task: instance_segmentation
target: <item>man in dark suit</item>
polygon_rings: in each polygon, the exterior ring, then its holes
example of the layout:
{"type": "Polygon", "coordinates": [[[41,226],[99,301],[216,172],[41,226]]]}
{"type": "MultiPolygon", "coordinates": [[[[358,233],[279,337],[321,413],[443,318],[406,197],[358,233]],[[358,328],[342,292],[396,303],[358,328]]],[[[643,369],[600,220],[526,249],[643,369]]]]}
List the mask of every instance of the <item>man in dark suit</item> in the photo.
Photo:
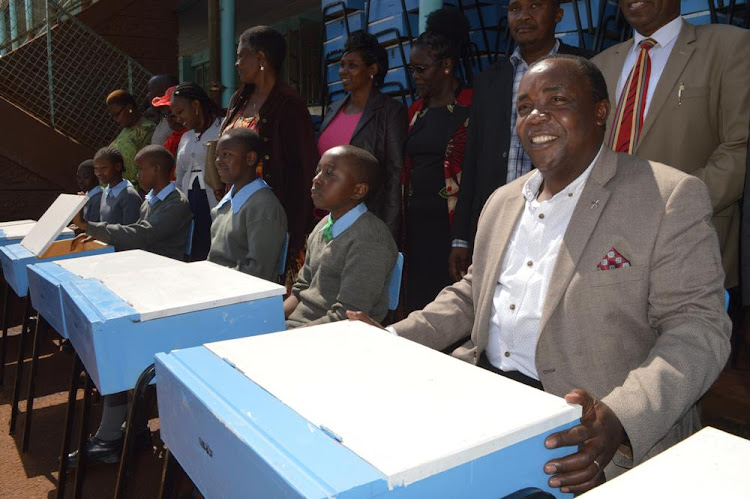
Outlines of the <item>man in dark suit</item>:
{"type": "Polygon", "coordinates": [[[449,261],[449,270],[454,280],[459,281],[468,267],[470,251],[482,207],[495,189],[527,173],[532,168],[530,160],[524,151],[515,132],[516,118],[515,104],[518,85],[528,66],[542,57],[556,53],[577,55],[589,58],[593,53],[561,43],[554,35],[556,24],[562,20],[563,13],[558,0],[511,0],[508,5],[508,21],[510,32],[517,46],[510,58],[500,60],[477,77],[475,83],[465,157],[458,201],[455,211],[453,226],[453,248],[449,261]]]}

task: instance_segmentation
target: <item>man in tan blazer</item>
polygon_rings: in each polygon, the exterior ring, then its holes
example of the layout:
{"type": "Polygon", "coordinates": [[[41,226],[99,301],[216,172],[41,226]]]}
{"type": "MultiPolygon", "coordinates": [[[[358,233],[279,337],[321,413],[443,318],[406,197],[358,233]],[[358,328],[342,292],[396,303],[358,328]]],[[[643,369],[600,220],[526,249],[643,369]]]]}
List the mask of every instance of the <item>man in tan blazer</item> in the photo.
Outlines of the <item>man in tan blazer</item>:
{"type": "MultiPolygon", "coordinates": [[[[542,383],[544,390],[583,405],[582,425],[547,438],[547,447],[578,446],[570,456],[543,464],[551,485],[576,494],[599,484],[603,470],[610,479],[686,437],[701,427],[695,404],[716,379],[728,356],[730,323],[724,310],[723,279],[716,233],[710,222],[712,209],[705,185],[699,179],[666,166],[613,152],[602,145],[609,106],[604,78],[593,64],[581,58],[557,55],[541,60],[530,67],[519,86],[517,133],[537,169],[498,190],[490,197],[480,218],[471,268],[462,280],[443,290],[433,302],[392,327],[394,333],[439,350],[468,338],[452,355],[514,379],[529,378],[528,384],[542,383]]],[[[350,312],[348,317],[367,321],[360,313],[350,312]]]]}
{"type": "MultiPolygon", "coordinates": [[[[631,0],[619,0],[625,18],[635,29],[634,38],[610,48],[595,57],[593,61],[603,72],[614,108],[625,88],[625,83],[637,57],[638,43],[645,38],[653,38],[658,44],[648,52],[651,57],[651,76],[648,89],[645,118],[633,153],[641,158],[664,163],[700,178],[708,187],[714,211],[713,223],[717,230],[726,277],[725,286],[730,289],[738,285],[739,232],[740,214],[739,200],[742,196],[750,109],[750,31],[732,26],[722,25],[693,26],[680,17],[680,1],[664,0],[660,2],[635,2],[631,0]]],[[[611,146],[610,137],[615,113],[611,112],[608,122],[607,143],[611,146]]]]}

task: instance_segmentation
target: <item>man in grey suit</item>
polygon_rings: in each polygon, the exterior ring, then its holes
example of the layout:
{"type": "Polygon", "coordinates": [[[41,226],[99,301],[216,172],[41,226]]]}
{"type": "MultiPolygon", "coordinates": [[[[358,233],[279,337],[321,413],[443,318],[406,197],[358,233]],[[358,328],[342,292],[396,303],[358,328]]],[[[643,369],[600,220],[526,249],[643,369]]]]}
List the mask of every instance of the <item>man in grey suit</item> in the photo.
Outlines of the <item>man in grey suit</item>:
{"type": "MultiPolygon", "coordinates": [[[[472,265],[461,281],[443,290],[432,303],[393,326],[392,332],[439,350],[466,339],[452,355],[583,405],[581,424],[570,430],[548,436],[546,447],[577,446],[570,456],[540,464],[550,476],[549,485],[576,494],[596,486],[605,476],[614,477],[688,436],[701,426],[695,404],[716,379],[728,356],[730,323],[724,310],[723,279],[717,236],[710,222],[712,210],[707,189],[699,179],[666,166],[611,151],[603,143],[605,125],[610,108],[605,81],[597,68],[585,59],[556,54],[531,65],[519,86],[517,133],[537,169],[495,191],[486,204],[479,221],[472,265]]],[[[351,311],[348,317],[368,320],[351,311]]]]}

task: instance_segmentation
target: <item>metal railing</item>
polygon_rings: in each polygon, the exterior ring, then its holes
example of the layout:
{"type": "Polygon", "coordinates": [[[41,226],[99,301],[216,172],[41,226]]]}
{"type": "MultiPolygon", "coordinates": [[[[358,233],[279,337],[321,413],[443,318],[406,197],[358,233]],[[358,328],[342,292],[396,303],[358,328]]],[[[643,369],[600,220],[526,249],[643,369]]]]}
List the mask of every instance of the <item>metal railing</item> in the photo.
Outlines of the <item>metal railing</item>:
{"type": "Polygon", "coordinates": [[[74,16],[82,7],[91,3],[79,0],[0,0],[0,95],[66,135],[94,149],[110,143],[120,130],[107,113],[105,101],[107,94],[116,89],[127,89],[140,102],[146,102],[146,85],[152,74],[137,62],[103,38],[74,16]]]}

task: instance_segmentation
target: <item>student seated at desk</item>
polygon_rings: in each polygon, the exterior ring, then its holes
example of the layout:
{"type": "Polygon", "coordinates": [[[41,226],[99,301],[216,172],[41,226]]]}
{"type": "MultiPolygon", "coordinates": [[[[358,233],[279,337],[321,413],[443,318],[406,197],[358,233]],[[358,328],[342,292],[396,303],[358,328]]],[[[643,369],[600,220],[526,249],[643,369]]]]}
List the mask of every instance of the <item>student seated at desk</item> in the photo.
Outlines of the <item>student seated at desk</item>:
{"type": "Polygon", "coordinates": [[[99,220],[89,220],[120,224],[131,224],[138,220],[142,199],[130,181],[123,179],[124,165],[124,158],[117,148],[109,146],[98,150],[94,157],[93,164],[94,172],[101,185],[105,186],[100,201],[99,220]]]}
{"type": "Polygon", "coordinates": [[[365,150],[349,145],[329,149],[320,160],[317,173],[313,180],[311,195],[316,208],[329,211],[329,215],[321,220],[308,237],[305,261],[289,297],[283,302],[287,328],[332,322],[346,319],[346,310],[351,307],[359,311],[369,310],[381,319],[386,316],[388,300],[387,293],[388,282],[397,258],[398,251],[390,231],[384,222],[367,210],[365,201],[378,188],[380,167],[375,157],[365,150]]]}
{"type": "Polygon", "coordinates": [[[184,256],[190,222],[192,214],[185,196],[175,189],[174,183],[170,182],[170,174],[174,164],[174,157],[162,146],[150,145],[139,151],[135,159],[140,187],[150,190],[140,208],[140,216],[135,223],[125,224],[98,222],[87,222],[78,214],[74,219],[74,223],[84,230],[88,236],[114,246],[117,251],[135,249],[141,249],[164,256],[182,260],[184,256]]]}
{"type": "Polygon", "coordinates": [[[89,198],[83,208],[83,218],[87,221],[91,221],[96,222],[100,220],[100,206],[103,190],[97,177],[94,173],[94,161],[90,159],[82,162],[77,168],[76,179],[79,190],[79,194],[84,194],[89,198]]]}
{"type": "Polygon", "coordinates": [[[280,201],[262,178],[256,178],[256,170],[261,143],[258,133],[246,128],[235,128],[222,135],[217,145],[216,167],[223,183],[232,184],[232,188],[211,211],[211,246],[208,255],[209,261],[267,280],[273,280],[278,272],[282,248],[287,230],[287,218],[280,201]]]}

